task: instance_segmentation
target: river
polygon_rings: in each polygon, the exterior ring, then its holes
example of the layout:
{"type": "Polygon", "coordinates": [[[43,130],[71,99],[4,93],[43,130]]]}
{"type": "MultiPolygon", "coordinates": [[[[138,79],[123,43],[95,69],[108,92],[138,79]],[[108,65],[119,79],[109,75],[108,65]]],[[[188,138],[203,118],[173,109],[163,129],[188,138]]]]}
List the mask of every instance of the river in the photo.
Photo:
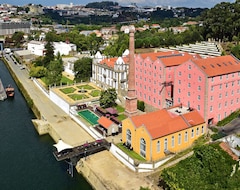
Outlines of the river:
{"type": "Polygon", "coordinates": [[[27,105],[25,100],[15,83],[3,62],[0,59],[0,77],[4,86],[11,84],[15,89],[15,97],[12,99],[7,99],[3,101],[0,101],[0,189],[7,190],[11,190],[15,189],[22,190],[92,190],[92,188],[84,178],[75,171],[73,179],[67,172],[68,165],[64,162],[57,162],[52,153],[53,146],[54,142],[49,135],[39,136],[30,120],[36,117],[27,105]]]}

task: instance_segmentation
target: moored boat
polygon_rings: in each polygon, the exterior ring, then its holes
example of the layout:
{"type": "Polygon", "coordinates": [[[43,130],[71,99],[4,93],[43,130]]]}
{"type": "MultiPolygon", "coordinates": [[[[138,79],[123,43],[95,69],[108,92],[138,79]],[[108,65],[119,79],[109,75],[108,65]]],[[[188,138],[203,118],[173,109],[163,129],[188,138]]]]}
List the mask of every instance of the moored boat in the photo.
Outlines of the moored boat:
{"type": "Polygon", "coordinates": [[[14,97],[14,88],[10,85],[8,85],[5,89],[7,97],[14,97]]]}

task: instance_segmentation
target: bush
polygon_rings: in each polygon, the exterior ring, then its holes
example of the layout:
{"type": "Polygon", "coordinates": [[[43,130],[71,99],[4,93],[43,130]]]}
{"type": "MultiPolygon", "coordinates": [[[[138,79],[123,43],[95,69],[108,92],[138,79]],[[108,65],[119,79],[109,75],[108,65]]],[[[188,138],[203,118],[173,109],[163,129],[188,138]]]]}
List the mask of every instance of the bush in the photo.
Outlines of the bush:
{"type": "Polygon", "coordinates": [[[144,112],[145,110],[145,103],[143,101],[139,101],[138,99],[137,104],[137,109],[138,109],[144,112]]]}

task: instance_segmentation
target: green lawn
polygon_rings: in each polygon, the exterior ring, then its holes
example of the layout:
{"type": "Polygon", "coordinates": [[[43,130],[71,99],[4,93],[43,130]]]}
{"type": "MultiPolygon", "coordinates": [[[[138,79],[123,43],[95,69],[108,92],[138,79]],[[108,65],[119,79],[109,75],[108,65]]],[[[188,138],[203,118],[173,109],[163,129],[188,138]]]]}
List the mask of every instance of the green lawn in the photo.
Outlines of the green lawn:
{"type": "Polygon", "coordinates": [[[124,144],[120,143],[118,144],[117,145],[118,149],[119,148],[129,156],[133,159],[135,159],[139,161],[147,161],[145,159],[135,152],[128,149],[124,146],[122,145],[124,144]]]}
{"type": "Polygon", "coordinates": [[[79,85],[81,86],[77,86],[77,88],[82,89],[91,90],[95,89],[95,88],[89,85],[79,85]]]}
{"type": "Polygon", "coordinates": [[[72,94],[68,95],[71,99],[76,100],[80,100],[90,98],[86,95],[84,94],[72,94]]]}
{"type": "Polygon", "coordinates": [[[100,96],[101,91],[99,90],[92,90],[90,93],[91,96],[94,97],[100,96]]]}
{"type": "Polygon", "coordinates": [[[70,79],[64,76],[63,75],[61,81],[62,85],[68,85],[66,84],[70,85],[74,83],[73,80],[70,79]]]}
{"type": "Polygon", "coordinates": [[[119,114],[121,115],[117,115],[119,116],[117,117],[119,121],[121,121],[127,118],[127,116],[123,114],[119,114]]]}
{"type": "Polygon", "coordinates": [[[122,106],[118,105],[114,108],[118,111],[118,113],[124,112],[125,110],[122,106]]]}
{"type": "Polygon", "coordinates": [[[64,88],[59,90],[65,94],[68,94],[73,93],[76,89],[72,87],[67,87],[69,88],[64,88]]]}

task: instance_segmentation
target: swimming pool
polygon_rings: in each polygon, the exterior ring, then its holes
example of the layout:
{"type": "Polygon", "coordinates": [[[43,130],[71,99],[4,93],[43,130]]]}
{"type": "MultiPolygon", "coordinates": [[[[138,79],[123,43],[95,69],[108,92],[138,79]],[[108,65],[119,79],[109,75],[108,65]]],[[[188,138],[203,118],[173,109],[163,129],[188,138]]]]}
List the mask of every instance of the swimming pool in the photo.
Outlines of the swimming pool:
{"type": "Polygon", "coordinates": [[[96,114],[91,111],[86,109],[87,110],[79,111],[78,114],[79,115],[89,123],[92,125],[95,125],[99,123],[97,122],[99,118],[96,114]]]}

